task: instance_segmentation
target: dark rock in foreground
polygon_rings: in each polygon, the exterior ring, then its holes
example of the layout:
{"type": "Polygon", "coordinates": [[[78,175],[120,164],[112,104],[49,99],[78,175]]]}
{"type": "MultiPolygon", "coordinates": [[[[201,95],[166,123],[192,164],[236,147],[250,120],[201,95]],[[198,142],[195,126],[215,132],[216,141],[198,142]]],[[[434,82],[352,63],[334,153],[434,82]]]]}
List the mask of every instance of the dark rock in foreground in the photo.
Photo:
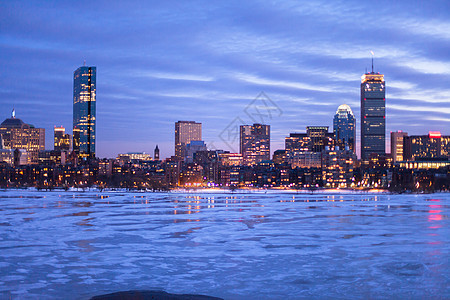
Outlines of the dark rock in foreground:
{"type": "Polygon", "coordinates": [[[145,290],[141,291],[127,291],[119,292],[103,295],[95,296],[90,299],[92,300],[224,300],[221,298],[201,295],[181,294],[172,294],[162,291],[148,291],[145,290]]]}

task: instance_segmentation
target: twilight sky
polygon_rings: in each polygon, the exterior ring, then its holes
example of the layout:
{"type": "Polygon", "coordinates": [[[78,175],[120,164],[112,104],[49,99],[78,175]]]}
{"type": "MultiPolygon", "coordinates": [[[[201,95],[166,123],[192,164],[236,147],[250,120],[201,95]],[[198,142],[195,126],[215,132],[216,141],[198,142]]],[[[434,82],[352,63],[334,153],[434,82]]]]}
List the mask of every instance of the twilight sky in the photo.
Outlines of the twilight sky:
{"type": "Polygon", "coordinates": [[[73,71],[84,63],[97,67],[97,157],[114,157],[119,153],[134,151],[152,152],[157,143],[164,158],[174,154],[174,123],[179,120],[193,120],[203,123],[203,138],[211,148],[238,151],[238,140],[234,133],[238,125],[262,122],[271,125],[271,150],[284,149],[284,138],[291,132],[304,132],[307,125],[327,125],[332,131],[332,119],[339,105],[345,103],[353,109],[358,123],[357,139],[359,144],[360,98],[360,77],[371,64],[371,49],[375,54],[375,71],[386,75],[387,139],[390,131],[402,130],[412,134],[427,134],[431,129],[450,136],[450,2],[444,1],[184,1],[84,1],[0,1],[0,122],[10,116],[12,108],[16,108],[16,116],[24,121],[46,129],[46,149],[52,149],[53,127],[63,125],[71,134],[72,121],[73,71]]]}

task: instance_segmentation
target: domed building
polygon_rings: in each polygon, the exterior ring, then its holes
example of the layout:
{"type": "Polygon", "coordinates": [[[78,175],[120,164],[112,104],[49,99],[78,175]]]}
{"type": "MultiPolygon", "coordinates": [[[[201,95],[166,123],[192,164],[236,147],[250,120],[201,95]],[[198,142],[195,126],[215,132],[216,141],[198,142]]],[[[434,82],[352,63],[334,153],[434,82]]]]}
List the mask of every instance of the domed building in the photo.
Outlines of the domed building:
{"type": "Polygon", "coordinates": [[[38,157],[39,151],[45,149],[45,128],[35,128],[33,125],[24,123],[22,120],[15,117],[15,112],[13,109],[12,117],[3,121],[0,126],[0,134],[3,149],[22,149],[28,151],[28,164],[33,164],[38,163],[38,157]]]}
{"type": "Polygon", "coordinates": [[[347,147],[354,152],[356,152],[356,120],[354,115],[350,107],[346,104],[341,104],[338,108],[334,117],[333,124],[333,129],[335,137],[337,144],[341,149],[345,149],[347,147]]]}

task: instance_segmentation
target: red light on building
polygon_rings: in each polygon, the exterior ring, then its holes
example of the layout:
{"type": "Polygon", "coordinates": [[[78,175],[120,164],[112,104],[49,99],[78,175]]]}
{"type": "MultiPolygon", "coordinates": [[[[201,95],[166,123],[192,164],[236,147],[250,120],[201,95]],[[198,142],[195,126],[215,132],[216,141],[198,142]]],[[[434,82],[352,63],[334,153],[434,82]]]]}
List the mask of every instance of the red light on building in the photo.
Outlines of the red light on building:
{"type": "Polygon", "coordinates": [[[441,133],[438,131],[430,131],[429,133],[429,137],[432,138],[441,138],[441,133]]]}

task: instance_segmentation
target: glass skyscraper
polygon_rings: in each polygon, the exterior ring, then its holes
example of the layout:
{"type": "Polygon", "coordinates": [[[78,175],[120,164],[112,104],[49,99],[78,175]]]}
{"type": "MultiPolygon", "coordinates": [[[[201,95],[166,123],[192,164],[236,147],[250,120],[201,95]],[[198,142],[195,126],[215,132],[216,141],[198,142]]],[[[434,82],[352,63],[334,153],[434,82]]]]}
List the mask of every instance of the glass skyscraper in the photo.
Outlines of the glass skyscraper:
{"type": "Polygon", "coordinates": [[[270,160],[270,125],[256,124],[251,125],[240,125],[240,152],[243,157],[243,163],[246,165],[252,165],[257,164],[264,160],[270,160]]]}
{"type": "Polygon", "coordinates": [[[73,142],[74,151],[84,158],[95,158],[96,113],[96,67],[81,66],[74,73],[73,108],[73,114],[74,144],[73,142]]]}
{"type": "Polygon", "coordinates": [[[368,162],[371,154],[385,155],[385,83],[383,74],[375,73],[372,67],[372,72],[364,74],[361,81],[361,159],[364,163],[368,162]]]}
{"type": "Polygon", "coordinates": [[[333,128],[335,139],[337,143],[341,150],[345,150],[345,147],[347,147],[355,153],[356,149],[355,147],[356,135],[356,120],[352,111],[350,107],[346,104],[341,104],[338,108],[334,117],[333,122],[333,128]]]}

